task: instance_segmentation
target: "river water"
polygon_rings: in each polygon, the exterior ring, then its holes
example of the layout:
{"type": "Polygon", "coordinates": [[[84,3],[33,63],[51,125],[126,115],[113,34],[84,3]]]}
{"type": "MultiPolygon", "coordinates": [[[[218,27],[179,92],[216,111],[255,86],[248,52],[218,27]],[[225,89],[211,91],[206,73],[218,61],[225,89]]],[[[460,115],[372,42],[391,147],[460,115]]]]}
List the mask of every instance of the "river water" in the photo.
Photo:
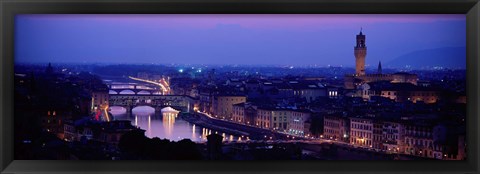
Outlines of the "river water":
{"type": "Polygon", "coordinates": [[[232,135],[223,133],[219,131],[213,130],[196,125],[188,122],[184,120],[176,114],[166,113],[155,115],[154,108],[147,106],[141,106],[137,107],[132,110],[132,114],[127,114],[125,108],[117,106],[112,106],[110,111],[112,114],[115,120],[130,120],[133,125],[137,126],[146,131],[145,134],[148,138],[158,137],[162,139],[168,139],[174,141],[178,141],[184,139],[190,139],[195,142],[204,142],[208,139],[205,138],[210,134],[216,133],[223,136],[225,141],[237,141],[239,137],[232,135]]]}

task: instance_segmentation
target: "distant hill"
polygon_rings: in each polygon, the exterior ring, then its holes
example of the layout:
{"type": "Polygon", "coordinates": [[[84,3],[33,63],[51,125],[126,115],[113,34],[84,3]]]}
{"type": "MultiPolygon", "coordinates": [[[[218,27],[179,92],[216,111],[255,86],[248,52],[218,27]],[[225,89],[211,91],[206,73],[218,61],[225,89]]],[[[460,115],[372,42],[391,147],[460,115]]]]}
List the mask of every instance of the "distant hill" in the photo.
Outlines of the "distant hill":
{"type": "Polygon", "coordinates": [[[445,48],[428,49],[415,51],[398,57],[387,63],[386,66],[390,67],[401,68],[405,68],[408,64],[412,68],[419,68],[432,67],[439,66],[449,68],[466,68],[466,47],[443,47],[445,48]]]}

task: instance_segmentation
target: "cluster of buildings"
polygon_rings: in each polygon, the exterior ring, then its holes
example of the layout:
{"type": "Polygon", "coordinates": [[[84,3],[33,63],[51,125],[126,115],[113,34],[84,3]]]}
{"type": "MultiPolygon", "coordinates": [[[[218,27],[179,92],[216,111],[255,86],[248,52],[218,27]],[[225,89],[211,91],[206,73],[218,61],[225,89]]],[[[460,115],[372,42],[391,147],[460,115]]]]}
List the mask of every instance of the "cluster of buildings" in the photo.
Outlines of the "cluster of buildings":
{"type": "MultiPolygon", "coordinates": [[[[222,90],[218,88],[210,88],[199,89],[198,110],[218,118],[238,123],[307,138],[322,138],[345,143],[354,146],[372,149],[389,153],[405,154],[428,158],[458,160],[465,159],[465,131],[464,122],[451,123],[443,118],[435,111],[442,107],[437,105],[441,97],[441,91],[408,83],[393,83],[385,81],[379,81],[362,84],[355,90],[362,95],[347,96],[346,93],[353,92],[337,87],[324,85],[321,81],[311,80],[256,80],[258,84],[254,85],[252,79],[227,87],[222,90]],[[321,130],[316,133],[312,132],[314,117],[321,117],[321,130]],[[355,104],[351,105],[344,105],[345,101],[355,104]],[[432,115],[428,117],[424,116],[426,112],[432,115]],[[240,87],[244,90],[235,90],[240,87]]],[[[461,109],[447,113],[453,115],[462,113],[461,109]]]]}
{"type": "Polygon", "coordinates": [[[366,74],[365,67],[365,59],[367,52],[367,48],[365,43],[366,37],[361,31],[356,37],[356,45],[354,49],[354,53],[356,60],[356,70],[355,74],[349,74],[344,76],[344,89],[352,91],[345,95],[354,96],[359,96],[368,101],[373,96],[379,96],[391,99],[399,102],[410,101],[414,103],[418,102],[431,103],[436,103],[439,98],[440,90],[432,87],[427,83],[418,84],[418,75],[404,72],[399,72],[391,74],[386,74],[382,73],[382,67],[379,61],[377,73],[366,74]]]}
{"type": "Polygon", "coordinates": [[[304,136],[309,135],[309,127],[307,122],[310,118],[311,112],[308,110],[285,108],[258,106],[253,105],[250,103],[239,103],[233,105],[233,110],[232,121],[243,124],[247,125],[254,126],[275,131],[283,132],[294,135],[304,136]]]}
{"type": "Polygon", "coordinates": [[[133,126],[129,120],[123,120],[101,121],[97,121],[87,117],[85,118],[73,121],[69,121],[64,124],[64,140],[69,141],[77,141],[81,142],[92,141],[103,143],[112,147],[117,147],[121,138],[124,133],[136,130],[144,131],[135,126],[133,126]]]}
{"type": "Polygon", "coordinates": [[[340,95],[337,87],[326,87],[316,80],[289,80],[275,79],[271,80],[259,79],[252,79],[244,81],[236,79],[229,79],[225,85],[220,87],[216,86],[208,86],[199,90],[198,110],[211,116],[250,126],[254,126],[258,127],[282,132],[294,135],[304,136],[309,135],[309,130],[308,121],[311,115],[311,111],[307,109],[309,105],[322,98],[336,98],[340,95]]]}
{"type": "MultiPolygon", "coordinates": [[[[208,84],[199,84],[196,89],[198,98],[198,110],[218,118],[242,124],[309,138],[315,137],[328,139],[359,147],[374,149],[391,153],[405,154],[428,158],[445,159],[465,159],[465,140],[464,123],[451,123],[434,110],[440,110],[439,102],[466,103],[462,94],[450,96],[445,94],[451,92],[432,85],[428,82],[419,80],[416,74],[401,72],[389,74],[383,74],[380,62],[376,73],[367,74],[365,70],[365,59],[367,51],[365,41],[366,37],[361,31],[357,36],[357,43],[354,49],[356,60],[356,69],[355,74],[345,75],[343,86],[328,84],[325,77],[287,77],[264,78],[256,76],[244,77],[230,77],[215,81],[210,78],[208,84]],[[432,118],[426,118],[421,115],[426,112],[434,113],[432,118]],[[313,117],[321,117],[322,123],[315,125],[313,117]],[[410,109],[413,107],[423,107],[423,110],[410,109]],[[345,105],[345,101],[354,105],[345,105]]],[[[449,113],[453,115],[463,113],[461,108],[449,113]]]]}
{"type": "Polygon", "coordinates": [[[466,158],[465,153],[465,128],[454,123],[438,121],[438,119],[428,120],[414,119],[410,120],[406,118],[389,118],[385,116],[376,116],[372,117],[366,116],[347,116],[336,114],[324,115],[324,131],[321,136],[326,139],[348,143],[354,146],[372,149],[389,153],[405,154],[422,157],[429,158],[453,160],[462,160],[466,158]]]}
{"type": "Polygon", "coordinates": [[[77,73],[73,74],[72,72],[66,73],[67,69],[63,68],[61,74],[49,63],[45,69],[30,67],[30,73],[19,73],[15,74],[15,79],[16,87],[19,92],[17,105],[23,108],[21,112],[31,113],[35,113],[38,119],[31,119],[30,121],[37,123],[41,126],[41,130],[55,135],[62,139],[64,135],[64,125],[67,121],[79,119],[86,115],[88,115],[97,110],[108,107],[108,88],[102,84],[102,81],[91,74],[87,73],[77,73]]]}

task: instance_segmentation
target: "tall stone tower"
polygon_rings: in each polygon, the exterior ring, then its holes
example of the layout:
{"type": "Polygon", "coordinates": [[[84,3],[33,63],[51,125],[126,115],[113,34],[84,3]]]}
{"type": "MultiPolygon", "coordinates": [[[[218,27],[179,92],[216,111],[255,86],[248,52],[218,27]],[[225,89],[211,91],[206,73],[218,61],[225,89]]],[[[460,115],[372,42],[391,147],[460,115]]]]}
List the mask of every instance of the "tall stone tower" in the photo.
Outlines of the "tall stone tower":
{"type": "Polygon", "coordinates": [[[365,66],[366,48],[367,50],[365,43],[365,35],[363,35],[362,30],[362,28],[360,32],[356,37],[356,45],[354,48],[354,53],[356,60],[356,74],[357,76],[361,75],[365,75],[365,66]]]}

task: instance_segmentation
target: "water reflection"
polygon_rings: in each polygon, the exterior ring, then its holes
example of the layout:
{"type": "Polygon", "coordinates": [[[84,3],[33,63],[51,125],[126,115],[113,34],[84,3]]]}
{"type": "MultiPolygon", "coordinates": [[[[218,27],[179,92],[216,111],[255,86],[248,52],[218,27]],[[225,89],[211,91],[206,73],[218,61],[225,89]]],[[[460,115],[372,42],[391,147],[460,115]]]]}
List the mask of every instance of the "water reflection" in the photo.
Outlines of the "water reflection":
{"type": "Polygon", "coordinates": [[[207,136],[214,133],[224,136],[224,141],[237,141],[238,137],[233,135],[227,134],[223,132],[216,130],[212,130],[198,125],[192,124],[186,121],[179,117],[178,112],[162,112],[161,114],[155,115],[155,111],[154,108],[147,106],[142,106],[134,108],[131,115],[127,114],[125,108],[116,106],[110,107],[114,119],[119,120],[130,120],[134,125],[139,127],[145,130],[145,135],[150,138],[157,137],[163,139],[167,139],[177,141],[184,139],[190,139],[196,142],[202,142],[207,141],[207,136]]]}
{"type": "MultiPolygon", "coordinates": [[[[191,139],[195,139],[197,136],[196,135],[195,128],[196,130],[196,126],[194,123],[192,129],[192,134],[191,139]]],[[[200,136],[200,138],[201,138],[201,137],[200,136]]]]}
{"type": "MultiPolygon", "coordinates": [[[[162,119],[163,117],[163,123],[166,135],[169,137],[171,137],[174,130],[175,121],[178,115],[179,111],[176,110],[170,107],[166,107],[166,108],[161,109],[162,119]]],[[[194,131],[193,127],[192,130],[194,131]]]]}
{"type": "Polygon", "coordinates": [[[149,114],[148,119],[148,125],[147,130],[149,130],[149,132],[147,133],[149,133],[148,137],[151,137],[151,117],[149,114]]]}
{"type": "MultiPolygon", "coordinates": [[[[175,120],[177,116],[177,114],[171,113],[162,113],[163,121],[164,128],[167,136],[170,137],[171,137],[172,133],[174,129],[175,120]]],[[[193,128],[192,131],[195,131],[193,128]]]]}
{"type": "Polygon", "coordinates": [[[138,118],[139,117],[135,116],[135,121],[134,125],[137,126],[138,126],[138,118]]]}

